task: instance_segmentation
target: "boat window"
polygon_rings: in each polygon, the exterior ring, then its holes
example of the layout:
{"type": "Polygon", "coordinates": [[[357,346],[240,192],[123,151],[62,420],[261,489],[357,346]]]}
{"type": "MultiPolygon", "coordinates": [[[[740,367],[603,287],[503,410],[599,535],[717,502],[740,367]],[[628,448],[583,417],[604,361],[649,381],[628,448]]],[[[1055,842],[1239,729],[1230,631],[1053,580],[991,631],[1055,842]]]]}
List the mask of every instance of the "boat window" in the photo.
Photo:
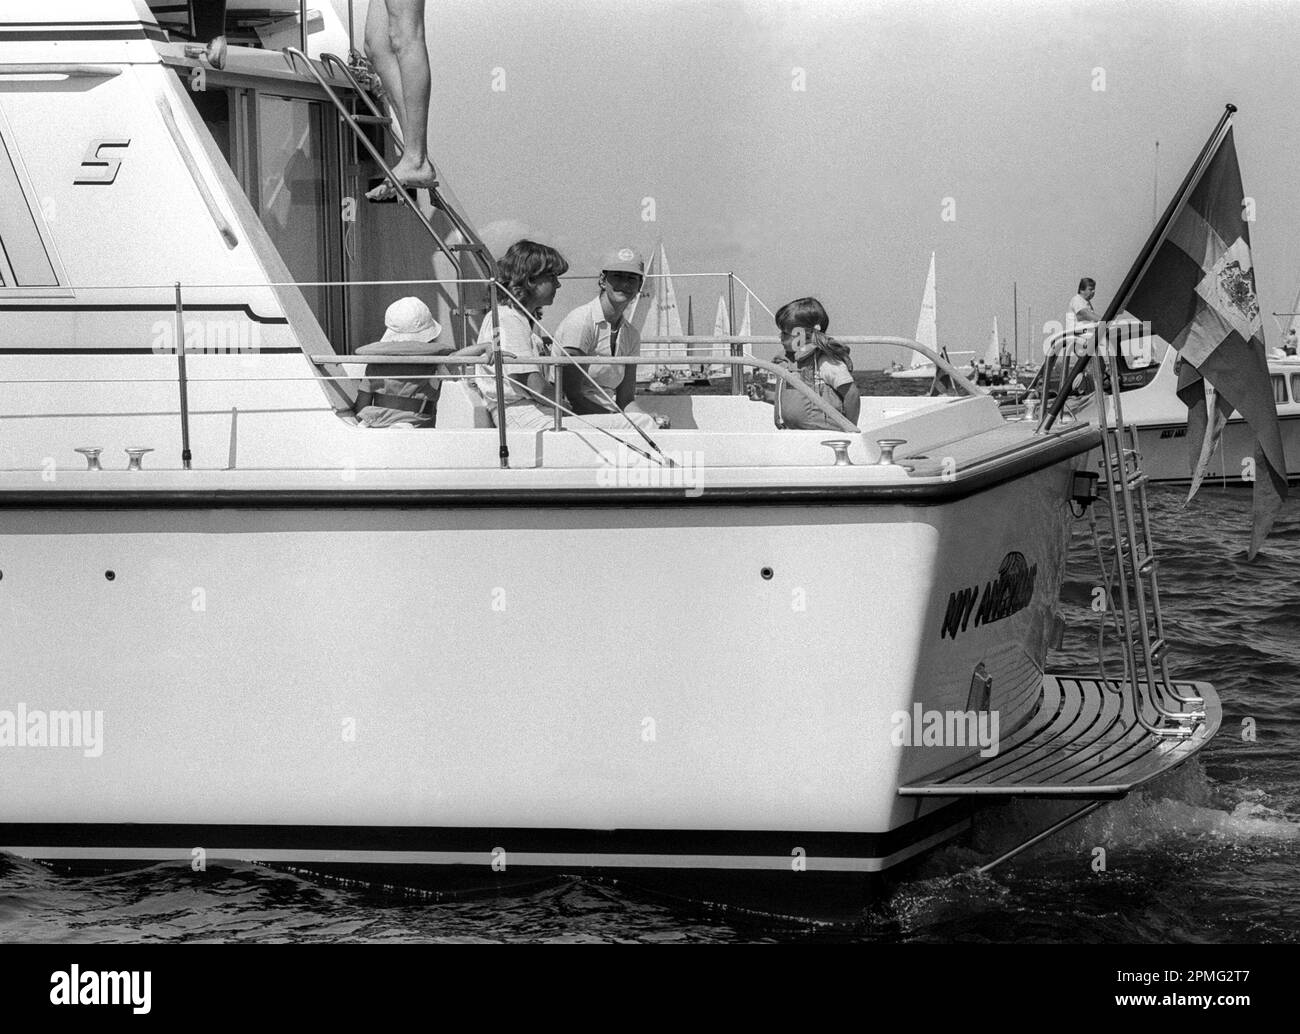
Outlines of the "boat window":
{"type": "Polygon", "coordinates": [[[1293,399],[1300,399],[1300,374],[1291,374],[1291,395],[1293,399]]]}
{"type": "Polygon", "coordinates": [[[0,288],[57,286],[59,281],[39,226],[42,216],[24,190],[19,175],[17,157],[13,149],[17,145],[6,141],[6,135],[0,125],[0,288]]]}
{"type": "Polygon", "coordinates": [[[1272,375],[1271,378],[1275,403],[1283,403],[1288,402],[1286,382],[1286,378],[1281,375],[1272,375]]]}
{"type": "Polygon", "coordinates": [[[190,96],[199,114],[212,136],[219,150],[233,168],[231,95],[232,91],[211,86],[202,91],[190,92],[190,96]]]}
{"type": "MultiPolygon", "coordinates": [[[[296,282],[305,282],[341,279],[337,220],[330,217],[339,211],[338,189],[326,141],[326,124],[322,103],[300,98],[258,94],[257,103],[258,210],[267,231],[296,282]]],[[[327,335],[338,345],[342,336],[338,289],[303,287],[302,292],[327,335]]]]}
{"type": "MultiPolygon", "coordinates": [[[[231,45],[279,50],[286,45],[300,45],[300,0],[262,0],[256,3],[239,0],[148,0],[148,4],[158,23],[175,40],[195,40],[205,42],[224,34],[231,45]]],[[[323,17],[309,6],[307,18],[309,33],[323,29],[323,17]]]]}

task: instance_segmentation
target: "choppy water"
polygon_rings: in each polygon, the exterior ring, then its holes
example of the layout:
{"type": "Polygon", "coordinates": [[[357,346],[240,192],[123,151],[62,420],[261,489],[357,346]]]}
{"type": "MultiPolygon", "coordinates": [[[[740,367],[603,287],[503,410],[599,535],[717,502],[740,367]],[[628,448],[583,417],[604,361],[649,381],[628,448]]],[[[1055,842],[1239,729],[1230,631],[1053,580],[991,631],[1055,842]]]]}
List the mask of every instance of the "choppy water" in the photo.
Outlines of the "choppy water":
{"type": "MultiPolygon", "coordinates": [[[[1244,554],[1249,522],[1249,492],[1208,486],[1187,510],[1178,489],[1151,490],[1153,530],[1162,559],[1162,595],[1176,674],[1214,682],[1224,703],[1221,733],[1190,763],[1139,795],[1108,805],[1059,836],[986,876],[971,875],[972,866],[989,858],[988,847],[1021,829],[1033,832],[1043,804],[1010,804],[986,821],[971,843],[944,848],[853,928],[790,929],[665,906],[613,887],[572,880],[529,894],[448,904],[380,896],[364,888],[339,886],[253,866],[193,873],[183,863],[94,878],[57,876],[36,863],[0,856],[0,941],[81,942],[162,941],[401,942],[513,941],[706,942],[769,940],[1165,942],[1300,942],[1300,563],[1300,507],[1286,511],[1262,554],[1249,564],[1244,554]],[[1255,719],[1256,741],[1241,737],[1245,718],[1255,719]],[[1093,871],[1096,848],[1105,849],[1105,872],[1093,871]]],[[[1070,625],[1059,666],[1094,667],[1096,618],[1089,608],[1096,575],[1091,543],[1081,527],[1073,545],[1064,608],[1070,625]]]]}

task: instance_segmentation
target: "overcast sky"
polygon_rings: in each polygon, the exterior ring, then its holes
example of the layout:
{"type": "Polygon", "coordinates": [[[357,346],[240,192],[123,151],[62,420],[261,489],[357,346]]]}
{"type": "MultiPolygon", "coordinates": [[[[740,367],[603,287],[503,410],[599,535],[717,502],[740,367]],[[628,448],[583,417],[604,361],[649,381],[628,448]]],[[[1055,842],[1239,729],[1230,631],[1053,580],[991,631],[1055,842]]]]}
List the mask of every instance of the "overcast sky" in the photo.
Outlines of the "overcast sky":
{"type": "MultiPolygon", "coordinates": [[[[1252,238],[1262,310],[1290,310],[1300,285],[1300,71],[1293,57],[1300,39],[1300,2],[946,2],[851,0],[430,0],[427,19],[433,68],[432,141],[436,161],[490,244],[527,233],[560,247],[576,271],[592,272],[602,250],[626,242],[648,251],[663,236],[674,272],[737,272],[772,308],[804,293],[822,298],[839,333],[913,334],[930,253],[937,252],[939,341],[950,349],[984,349],[994,315],[1012,342],[1012,281],[1019,282],[1021,354],[1026,352],[1031,307],[1037,344],[1044,319],[1060,319],[1081,275],[1094,276],[1103,305],[1135,257],[1152,225],[1155,141],[1159,140],[1158,201],[1163,209],[1228,101],[1240,109],[1233,122],[1245,189],[1257,202],[1252,238]],[[654,198],[654,222],[645,221],[644,198],[654,198]]],[[[680,305],[694,293],[698,332],[709,332],[722,281],[676,281],[680,305]]],[[[586,285],[563,288],[547,323],[590,296],[586,285]]],[[[1275,321],[1265,317],[1270,345],[1280,338],[1275,321]]]]}

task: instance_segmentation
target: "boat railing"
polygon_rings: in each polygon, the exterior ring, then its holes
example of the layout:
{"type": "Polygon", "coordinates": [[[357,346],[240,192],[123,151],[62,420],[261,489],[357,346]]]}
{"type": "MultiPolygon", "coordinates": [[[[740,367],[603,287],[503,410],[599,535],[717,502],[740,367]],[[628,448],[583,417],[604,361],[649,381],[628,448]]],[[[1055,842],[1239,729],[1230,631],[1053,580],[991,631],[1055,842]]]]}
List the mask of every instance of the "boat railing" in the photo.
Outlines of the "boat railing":
{"type": "MultiPolygon", "coordinates": [[[[188,346],[184,291],[220,289],[436,285],[471,283],[486,286],[493,332],[481,352],[457,356],[356,355],[348,353],[309,354],[308,358],[317,368],[310,379],[329,382],[356,382],[355,375],[329,375],[319,368],[348,363],[385,365],[466,367],[456,372],[429,375],[435,380],[466,380],[477,375],[467,368],[476,365],[489,367],[495,380],[500,458],[503,468],[509,465],[505,412],[505,370],[512,365],[570,366],[577,369],[617,409],[608,393],[585,370],[590,365],[660,365],[663,359],[656,356],[577,356],[554,347],[553,337],[540,319],[525,310],[503,285],[489,278],[458,278],[448,279],[357,281],[304,281],[243,283],[183,283],[140,285],[81,285],[75,291],[170,290],[174,299],[174,338],[171,346],[157,347],[158,354],[176,354],[183,469],[191,469],[188,387],[193,380],[187,370],[187,355],[207,352],[203,347],[192,349],[188,346]],[[499,320],[502,293],[515,302],[517,311],[523,311],[551,348],[553,354],[520,358],[502,354],[499,320]]],[[[849,433],[859,433],[859,427],[831,406],[787,365],[743,354],[744,344],[779,343],[777,336],[751,335],[711,335],[645,339],[649,342],[726,346],[730,354],[707,355],[708,363],[732,367],[732,394],[745,394],[743,370],[748,367],[802,395],[834,425],[849,433]]],[[[953,389],[974,397],[984,394],[943,356],[912,339],[874,335],[837,337],[842,343],[909,348],[923,354],[949,381],[953,389]]],[[[581,421],[581,417],[563,405],[562,377],[553,377],[553,397],[537,399],[554,412],[554,430],[562,430],[565,415],[581,421]]],[[[651,438],[630,418],[627,426],[657,450],[651,438]]],[[[223,380],[295,379],[281,377],[267,378],[251,376],[219,379],[223,380]]],[[[37,379],[28,382],[62,383],[66,378],[37,379]]],[[[512,378],[514,386],[535,395],[529,388],[512,378]]],[[[238,351],[256,353],[256,348],[238,351]]]]}

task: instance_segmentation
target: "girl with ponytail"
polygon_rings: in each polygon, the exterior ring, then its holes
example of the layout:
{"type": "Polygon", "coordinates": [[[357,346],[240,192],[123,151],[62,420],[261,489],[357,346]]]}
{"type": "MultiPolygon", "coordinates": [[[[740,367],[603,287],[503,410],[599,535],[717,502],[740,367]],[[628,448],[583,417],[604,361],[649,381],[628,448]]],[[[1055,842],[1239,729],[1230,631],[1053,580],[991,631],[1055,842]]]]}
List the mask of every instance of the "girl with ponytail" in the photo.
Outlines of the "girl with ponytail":
{"type": "MultiPolygon", "coordinates": [[[[852,359],[848,348],[826,334],[829,318],[822,304],[815,298],[807,297],[789,302],[777,311],[775,319],[786,355],[795,365],[797,374],[832,408],[856,425],[860,411],[860,396],[852,374],[852,359]]],[[[841,429],[831,424],[825,414],[808,403],[806,398],[791,391],[783,391],[784,385],[779,382],[776,399],[778,423],[793,429],[841,429]]]]}

